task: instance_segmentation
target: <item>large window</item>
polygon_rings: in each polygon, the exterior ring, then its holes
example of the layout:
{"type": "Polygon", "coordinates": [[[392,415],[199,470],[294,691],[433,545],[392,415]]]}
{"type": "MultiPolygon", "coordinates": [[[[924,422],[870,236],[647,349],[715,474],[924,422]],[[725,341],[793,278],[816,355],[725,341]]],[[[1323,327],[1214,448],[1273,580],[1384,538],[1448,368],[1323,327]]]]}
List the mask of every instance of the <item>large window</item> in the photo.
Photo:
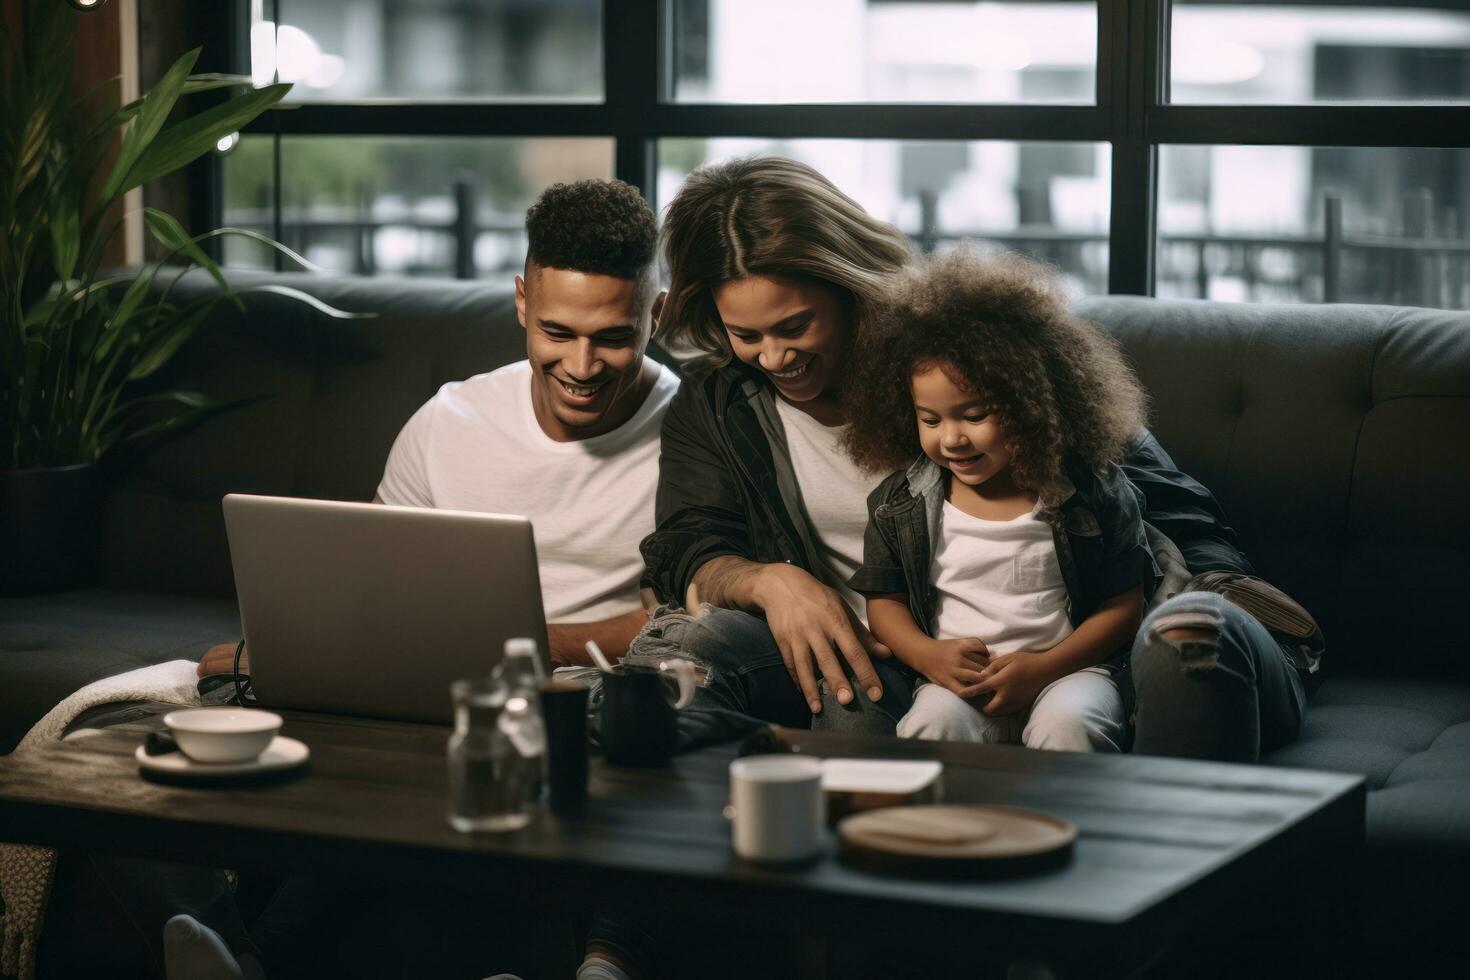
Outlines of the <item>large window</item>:
{"type": "Polygon", "coordinates": [[[1470,244],[1459,224],[1470,180],[1470,150],[1277,146],[1165,146],[1160,159],[1158,294],[1238,301],[1290,301],[1369,302],[1470,309],[1470,244]]]}
{"type": "MultiPolygon", "coordinates": [[[[248,135],[224,161],[224,222],[271,234],[319,266],[342,273],[476,277],[514,274],[522,266],[525,248],[524,213],[541,189],[553,181],[613,176],[612,141],[592,138],[530,138],[318,136],[285,136],[279,140],[280,207],[276,209],[274,138],[248,135]]],[[[270,266],[273,254],[245,239],[227,239],[225,257],[231,264],[270,266]]]]}
{"type": "MultiPolygon", "coordinates": [[[[224,218],[273,231],[323,265],[344,271],[501,277],[521,262],[520,213],[552,181],[616,174],[664,206],[693,166],[739,154],[772,151],[811,161],[875,214],[896,224],[927,250],[974,238],[981,248],[1016,248],[1057,265],[1074,293],[1132,293],[1254,301],[1356,301],[1470,307],[1470,0],[1393,4],[1117,0],[1042,2],[950,0],[238,0],[240,70],[297,81],[292,108],[259,119],[218,167],[224,218]]],[[[269,261],[247,250],[230,253],[231,262],[269,261]]]]}
{"type": "Polygon", "coordinates": [[[295,84],[290,101],[325,103],[359,100],[599,100],[603,93],[601,0],[402,0],[256,0],[251,31],[251,68],[258,81],[275,76],[295,84]]]}
{"type": "Polygon", "coordinates": [[[868,0],[687,0],[675,8],[673,95],[679,102],[781,103],[936,103],[1093,102],[1095,84],[1097,21],[1095,3],[1070,2],[1038,3],[955,0],[936,2],[887,2],[868,0]]]}
{"type": "Polygon", "coordinates": [[[966,240],[1023,252],[1060,268],[1074,294],[1107,292],[1110,159],[1106,144],[802,139],[784,140],[718,138],[662,140],[658,151],[657,203],[666,205],[690,171],[704,162],[760,153],[778,154],[807,162],[839,185],[871,214],[896,225],[925,250],[948,248],[966,240]]]}
{"type": "Polygon", "coordinates": [[[1357,4],[1294,4],[1224,3],[1176,0],[1172,7],[1170,58],[1171,97],[1176,103],[1273,104],[1470,100],[1470,3],[1357,4]]]}

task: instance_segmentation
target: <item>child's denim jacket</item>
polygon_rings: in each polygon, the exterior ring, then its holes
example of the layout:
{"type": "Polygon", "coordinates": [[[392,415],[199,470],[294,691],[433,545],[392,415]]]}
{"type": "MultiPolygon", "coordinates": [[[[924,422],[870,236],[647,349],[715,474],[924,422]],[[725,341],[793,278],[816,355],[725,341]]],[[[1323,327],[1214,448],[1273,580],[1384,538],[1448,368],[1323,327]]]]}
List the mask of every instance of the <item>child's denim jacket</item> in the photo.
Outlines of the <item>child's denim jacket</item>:
{"type": "MultiPolygon", "coordinates": [[[[1146,597],[1153,594],[1161,574],[1151,551],[1136,493],[1118,465],[1111,465],[1101,474],[1070,462],[1065,469],[1073,490],[1058,508],[1043,509],[1039,515],[1051,525],[1056,551],[1069,599],[1069,618],[1075,629],[1105,600],[1141,584],[1146,597]]],[[[940,532],[947,483],[944,470],[927,457],[920,457],[912,466],[885,479],[868,497],[869,521],[865,532],[863,565],[847,582],[854,591],[867,595],[906,593],[915,623],[932,637],[936,631],[937,593],[931,581],[931,568],[940,532]]],[[[1128,651],[1126,646],[1104,667],[1121,669],[1128,651]]]]}

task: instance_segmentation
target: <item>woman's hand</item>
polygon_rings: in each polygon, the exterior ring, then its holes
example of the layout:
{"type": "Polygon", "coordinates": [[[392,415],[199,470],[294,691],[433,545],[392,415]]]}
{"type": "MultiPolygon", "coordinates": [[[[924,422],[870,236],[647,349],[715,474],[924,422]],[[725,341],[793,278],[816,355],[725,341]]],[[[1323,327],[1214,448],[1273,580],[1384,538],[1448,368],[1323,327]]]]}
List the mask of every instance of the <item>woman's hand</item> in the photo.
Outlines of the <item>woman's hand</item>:
{"type": "Polygon", "coordinates": [[[941,686],[966,699],[975,697],[980,691],[980,685],[985,677],[984,670],[991,661],[987,646],[976,637],[929,641],[917,655],[915,666],[930,682],[941,686]]]}
{"type": "Polygon", "coordinates": [[[891,657],[891,651],[873,637],[838,594],[801,568],[785,564],[764,565],[752,584],[753,604],[763,612],[789,674],[802,691],[814,715],[822,711],[817,681],[818,671],[841,705],[852,702],[852,686],[843,667],[844,658],[858,683],[871,701],[877,702],[884,695],[870,657],[891,657]]]}
{"type": "Polygon", "coordinates": [[[1055,679],[1040,655],[1029,651],[993,656],[989,664],[982,672],[984,678],[976,687],[976,694],[990,693],[990,697],[981,709],[989,717],[1015,714],[1028,709],[1044,687],[1055,679]]]}

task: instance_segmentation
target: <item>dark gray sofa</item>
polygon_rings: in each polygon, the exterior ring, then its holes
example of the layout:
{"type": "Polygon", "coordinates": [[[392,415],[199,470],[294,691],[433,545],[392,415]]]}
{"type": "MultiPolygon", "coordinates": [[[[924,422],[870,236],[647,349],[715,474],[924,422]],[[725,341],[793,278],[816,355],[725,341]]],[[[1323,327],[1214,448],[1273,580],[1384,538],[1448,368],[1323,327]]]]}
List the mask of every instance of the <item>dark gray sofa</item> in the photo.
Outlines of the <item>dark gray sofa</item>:
{"type": "MultiPolygon", "coordinates": [[[[1329,642],[1324,674],[1301,739],[1266,763],[1361,772],[1370,784],[1363,890],[1381,932],[1371,944],[1400,965],[1432,941],[1436,958],[1470,946],[1458,924],[1470,878],[1470,651],[1459,619],[1470,584],[1470,314],[1367,306],[1262,306],[1110,297],[1086,300],[1078,308],[1121,338],[1153,397],[1155,433],[1181,466],[1215,491],[1261,572],[1297,597],[1320,618],[1329,642]]],[[[365,500],[371,497],[392,439],[408,416],[442,384],[523,357],[523,338],[508,291],[459,283],[241,274],[239,285],[284,280],[339,307],[380,313],[367,321],[329,321],[273,295],[252,296],[245,317],[224,307],[179,357],[171,378],[222,396],[270,396],[117,467],[105,514],[98,588],[48,597],[0,600],[0,751],[6,751],[46,709],[83,683],[135,666],[188,655],[238,635],[219,498],[230,490],[365,500]]],[[[211,287],[192,277],[179,289],[187,296],[211,287]]]]}

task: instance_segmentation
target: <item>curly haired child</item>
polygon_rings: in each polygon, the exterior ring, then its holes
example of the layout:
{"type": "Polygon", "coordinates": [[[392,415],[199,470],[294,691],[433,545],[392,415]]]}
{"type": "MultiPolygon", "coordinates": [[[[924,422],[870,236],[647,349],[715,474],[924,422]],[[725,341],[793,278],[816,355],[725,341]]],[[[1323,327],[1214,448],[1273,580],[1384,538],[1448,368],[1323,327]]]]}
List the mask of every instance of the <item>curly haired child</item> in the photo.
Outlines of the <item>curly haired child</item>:
{"type": "Polygon", "coordinates": [[[982,258],[963,250],[926,262],[898,278],[884,308],[858,342],[845,391],[850,421],[845,448],[867,470],[897,470],[870,495],[863,565],[849,584],[867,597],[871,631],[920,677],[912,708],[897,726],[902,737],[1012,743],[1068,751],[1120,751],[1126,729],[1123,698],[1113,675],[1122,668],[1158,575],[1134,491],[1117,464],[1144,419],[1146,397],[1115,343],[1102,331],[1070,314],[1048,270],[1016,255],[982,258]]]}

